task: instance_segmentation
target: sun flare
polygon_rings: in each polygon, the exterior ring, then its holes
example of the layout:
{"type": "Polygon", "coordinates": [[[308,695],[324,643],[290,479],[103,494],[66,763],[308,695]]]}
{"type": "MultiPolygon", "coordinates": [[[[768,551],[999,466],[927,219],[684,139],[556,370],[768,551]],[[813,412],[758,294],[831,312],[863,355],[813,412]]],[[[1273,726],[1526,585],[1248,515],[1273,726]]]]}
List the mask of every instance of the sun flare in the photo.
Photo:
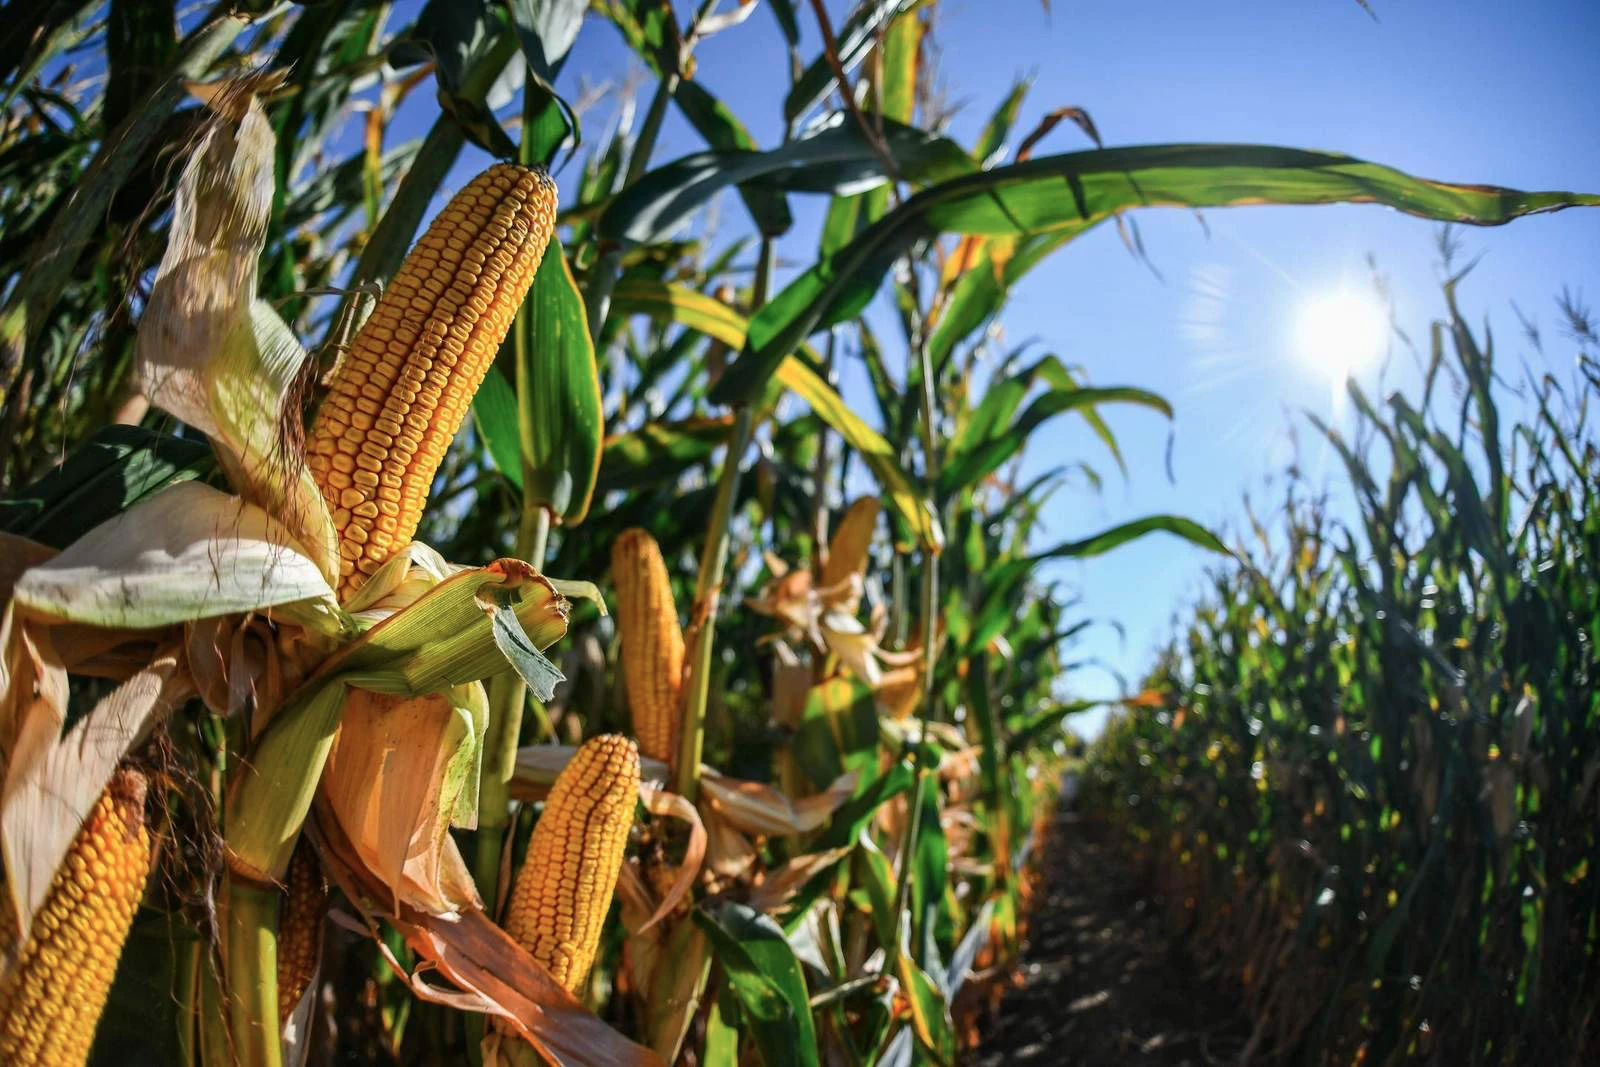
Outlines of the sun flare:
{"type": "Polygon", "coordinates": [[[1377,359],[1385,350],[1389,329],[1388,310],[1376,294],[1346,288],[1317,295],[1303,303],[1296,314],[1295,345],[1300,356],[1339,384],[1377,359]]]}

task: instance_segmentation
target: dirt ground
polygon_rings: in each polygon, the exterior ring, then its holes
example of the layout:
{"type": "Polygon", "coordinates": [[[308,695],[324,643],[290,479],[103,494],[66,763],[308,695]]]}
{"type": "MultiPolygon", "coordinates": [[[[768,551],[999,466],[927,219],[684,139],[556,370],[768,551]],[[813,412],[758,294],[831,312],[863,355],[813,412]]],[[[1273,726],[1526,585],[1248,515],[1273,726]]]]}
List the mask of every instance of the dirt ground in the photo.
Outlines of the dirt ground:
{"type": "Polygon", "coordinates": [[[1043,858],[1043,879],[1022,953],[1021,984],[1007,992],[997,1015],[985,1029],[982,1045],[966,1062],[971,1067],[1000,1067],[1013,1064],[1159,1065],[1203,1067],[1236,1063],[1251,1033],[1224,989],[1214,988],[1169,937],[1157,903],[1145,897],[1101,826],[1067,811],[1058,815],[1043,858]]]}

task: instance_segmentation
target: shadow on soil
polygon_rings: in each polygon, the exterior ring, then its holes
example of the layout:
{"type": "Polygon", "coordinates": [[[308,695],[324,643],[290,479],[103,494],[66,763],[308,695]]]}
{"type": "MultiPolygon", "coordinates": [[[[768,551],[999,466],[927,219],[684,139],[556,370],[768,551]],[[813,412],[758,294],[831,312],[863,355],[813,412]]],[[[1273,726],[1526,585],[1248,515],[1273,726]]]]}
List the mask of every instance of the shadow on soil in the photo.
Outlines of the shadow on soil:
{"type": "Polygon", "coordinates": [[[964,1061],[971,1067],[999,1067],[1012,1064],[1145,1065],[1233,1065],[1251,1033],[1224,989],[1214,988],[1174,942],[1164,925],[1159,904],[1144,895],[1101,824],[1065,810],[1057,815],[1042,862],[1042,877],[1023,951],[1018,985],[1007,991],[996,1017],[984,1028],[982,1045],[964,1061]]]}

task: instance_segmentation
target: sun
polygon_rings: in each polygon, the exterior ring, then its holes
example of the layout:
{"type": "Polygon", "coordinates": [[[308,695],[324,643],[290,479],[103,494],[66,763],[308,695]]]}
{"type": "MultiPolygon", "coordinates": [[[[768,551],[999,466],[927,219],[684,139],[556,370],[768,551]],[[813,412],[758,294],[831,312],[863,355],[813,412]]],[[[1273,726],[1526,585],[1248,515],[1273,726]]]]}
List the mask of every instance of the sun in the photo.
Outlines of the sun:
{"type": "Polygon", "coordinates": [[[1309,364],[1320,370],[1336,383],[1341,383],[1378,359],[1385,352],[1389,331],[1388,309],[1376,294],[1344,288],[1314,296],[1303,303],[1296,314],[1295,345],[1299,355],[1309,364]]]}

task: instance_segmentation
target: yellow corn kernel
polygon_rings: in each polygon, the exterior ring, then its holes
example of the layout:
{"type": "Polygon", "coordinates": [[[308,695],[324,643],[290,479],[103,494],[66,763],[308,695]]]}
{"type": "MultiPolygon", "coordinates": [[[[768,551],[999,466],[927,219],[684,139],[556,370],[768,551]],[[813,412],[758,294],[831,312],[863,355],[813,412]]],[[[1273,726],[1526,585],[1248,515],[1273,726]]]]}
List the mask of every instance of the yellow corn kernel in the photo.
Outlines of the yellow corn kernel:
{"type": "Polygon", "coordinates": [[[671,763],[675,760],[682,714],[685,644],[661,550],[648,532],[634,527],[621,533],[612,549],[612,572],[621,642],[621,657],[627,697],[640,750],[649,757],[671,763]]]}
{"type": "MultiPolygon", "coordinates": [[[[144,818],[146,782],[140,773],[119,771],[88,816],[53,881],[21,953],[0,982],[0,1062],[15,1067],[38,1064],[81,1065],[87,1061],[96,1028],[150,870],[152,849],[144,818]]],[[[14,915],[7,896],[6,926],[14,915]]]]}
{"type": "Polygon", "coordinates": [[[531,838],[526,860],[518,875],[505,920],[505,930],[547,968],[557,982],[571,993],[582,987],[594,960],[604,920],[611,904],[637,800],[640,777],[638,750],[632,741],[619,735],[600,735],[583,744],[557,778],[531,838]]]}
{"type": "Polygon", "coordinates": [[[286,891],[279,922],[277,955],[279,1012],[280,1025],[285,1023],[298,1005],[316,970],[321,953],[323,924],[328,910],[326,886],[314,851],[303,837],[295,849],[288,871],[286,891]]]}
{"type": "Polygon", "coordinates": [[[335,370],[330,392],[317,414],[307,445],[307,463],[328,505],[339,536],[340,596],[347,597],[414,535],[434,475],[533,280],[553,230],[557,195],[555,185],[544,171],[501,162],[484,171],[456,195],[409,254],[335,370]]]}

